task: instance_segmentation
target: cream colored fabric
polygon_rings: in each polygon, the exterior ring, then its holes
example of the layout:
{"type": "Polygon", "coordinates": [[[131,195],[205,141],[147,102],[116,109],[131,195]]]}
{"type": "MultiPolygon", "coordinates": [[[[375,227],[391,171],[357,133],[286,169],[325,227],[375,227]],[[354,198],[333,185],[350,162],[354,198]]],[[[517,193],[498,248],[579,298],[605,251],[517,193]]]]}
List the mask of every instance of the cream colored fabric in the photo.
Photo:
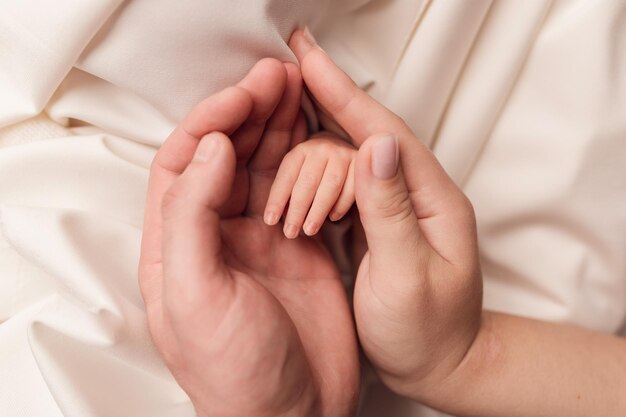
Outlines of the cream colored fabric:
{"type": "MultiPolygon", "coordinates": [[[[626,4],[619,0],[479,0],[468,2],[442,0],[224,1],[106,0],[0,1],[0,375],[0,411],[6,416],[192,416],[191,406],[160,361],[149,340],[135,274],[148,165],[156,149],[176,123],[201,98],[239,79],[261,56],[292,59],[284,40],[297,25],[309,24],[331,55],[372,95],[404,117],[421,139],[428,143],[475,204],[481,241],[486,307],[532,317],[576,323],[601,331],[616,332],[625,324],[626,309],[626,4]]],[[[394,396],[374,381],[364,395],[361,416],[423,417],[439,414],[394,396]]]]}

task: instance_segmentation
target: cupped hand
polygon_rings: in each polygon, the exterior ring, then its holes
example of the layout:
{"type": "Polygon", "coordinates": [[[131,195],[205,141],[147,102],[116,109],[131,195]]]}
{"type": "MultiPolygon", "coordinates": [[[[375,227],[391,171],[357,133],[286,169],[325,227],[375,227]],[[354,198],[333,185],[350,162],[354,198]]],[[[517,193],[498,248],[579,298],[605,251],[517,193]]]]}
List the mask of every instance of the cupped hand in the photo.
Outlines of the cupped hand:
{"type": "Polygon", "coordinates": [[[462,361],[474,339],[480,324],[482,295],[482,283],[479,265],[475,221],[471,205],[466,197],[447,175],[434,156],[415,136],[403,120],[360,90],[350,78],[338,68],[306,32],[296,30],[289,43],[299,61],[304,81],[320,111],[344,130],[359,149],[355,171],[356,201],[369,248],[359,266],[354,296],[354,311],[360,343],[381,378],[393,389],[402,394],[425,392],[437,386],[437,382],[450,376],[462,361]]]}
{"type": "Polygon", "coordinates": [[[280,228],[265,225],[262,220],[263,209],[280,162],[293,141],[300,141],[303,129],[298,123],[301,88],[301,78],[297,66],[268,59],[259,62],[237,86],[226,89],[200,103],[174,131],[158,152],[151,168],[139,273],[140,284],[146,307],[151,334],[158,349],[177,381],[190,397],[199,414],[205,416],[306,416],[311,415],[346,416],[353,413],[358,392],[359,370],[354,325],[338,272],[330,257],[317,242],[307,238],[285,239],[280,228]]]}

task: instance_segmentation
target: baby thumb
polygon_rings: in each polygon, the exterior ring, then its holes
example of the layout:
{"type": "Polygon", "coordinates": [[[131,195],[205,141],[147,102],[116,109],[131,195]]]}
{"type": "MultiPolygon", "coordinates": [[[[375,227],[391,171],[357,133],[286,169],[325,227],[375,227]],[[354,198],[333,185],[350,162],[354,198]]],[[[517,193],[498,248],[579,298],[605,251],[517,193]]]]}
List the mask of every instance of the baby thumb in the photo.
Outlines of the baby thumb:
{"type": "Polygon", "coordinates": [[[414,276],[416,263],[419,256],[420,230],[411,198],[406,185],[400,165],[401,158],[398,139],[392,135],[377,135],[367,139],[361,146],[358,153],[355,174],[355,197],[370,252],[370,263],[375,263],[378,269],[382,269],[389,274],[405,276],[414,276]]]}

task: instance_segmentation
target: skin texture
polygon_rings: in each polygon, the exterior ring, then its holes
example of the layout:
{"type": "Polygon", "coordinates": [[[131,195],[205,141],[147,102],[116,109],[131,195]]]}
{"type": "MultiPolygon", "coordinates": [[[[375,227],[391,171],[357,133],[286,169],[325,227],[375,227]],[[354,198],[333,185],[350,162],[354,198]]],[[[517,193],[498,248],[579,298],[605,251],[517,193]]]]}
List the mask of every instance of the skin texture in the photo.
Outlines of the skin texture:
{"type": "Polygon", "coordinates": [[[319,231],[328,216],[333,221],[341,219],[348,211],[354,203],[354,164],[356,157],[356,150],[341,139],[329,133],[325,132],[316,135],[299,144],[283,158],[275,180],[271,188],[264,216],[266,224],[271,225],[277,224],[283,212],[286,212],[283,229],[286,237],[292,239],[297,237],[301,228],[307,236],[313,236],[319,231]]]}
{"type": "MultiPolygon", "coordinates": [[[[287,151],[303,141],[305,135],[298,109],[301,87],[300,72],[296,66],[263,59],[238,86],[227,89],[201,102],[167,140],[155,158],[151,171],[139,275],[151,333],[159,352],[201,416],[353,416],[359,378],[356,342],[352,319],[336,269],[325,250],[310,238],[285,239],[281,228],[267,225],[261,220],[277,170],[287,151]]],[[[458,416],[620,416],[626,408],[626,341],[568,325],[552,324],[481,310],[481,281],[474,215],[470,202],[448,177],[431,152],[417,140],[403,121],[362,92],[303,31],[297,31],[289,43],[300,63],[301,74],[324,120],[339,126],[359,149],[354,164],[355,197],[368,246],[358,271],[354,300],[354,316],[362,348],[381,378],[393,391],[458,416]]]]}
{"type": "Polygon", "coordinates": [[[279,228],[265,225],[262,220],[263,209],[280,162],[294,141],[301,141],[302,129],[297,121],[301,90],[301,78],[297,66],[268,59],[259,62],[243,81],[201,102],[172,133],[158,153],[151,168],[139,273],[140,287],[146,306],[150,330],[157,348],[180,385],[190,397],[200,416],[347,416],[353,414],[358,391],[359,369],[354,326],[338,272],[327,252],[316,241],[306,238],[287,240],[279,228]]]}
{"type": "Polygon", "coordinates": [[[454,415],[491,417],[580,416],[623,416],[626,411],[626,340],[569,325],[550,323],[481,310],[481,281],[474,215],[471,205],[445,173],[432,154],[415,137],[402,120],[362,92],[314,42],[310,34],[297,30],[289,44],[300,62],[303,78],[321,112],[344,130],[359,148],[355,170],[356,201],[368,247],[359,268],[354,297],[355,318],[361,345],[382,380],[395,392],[454,415]],[[399,149],[399,166],[396,175],[382,179],[373,176],[372,163],[376,160],[386,166],[392,154],[387,147],[389,133],[396,138],[399,149]]]}
{"type": "Polygon", "coordinates": [[[357,204],[369,247],[358,269],[354,298],[354,313],[361,345],[383,381],[393,388],[400,388],[406,381],[435,379],[445,376],[462,361],[479,328],[481,307],[481,281],[475,223],[471,204],[447,175],[434,156],[412,133],[403,121],[363,92],[315,45],[309,43],[307,37],[296,32],[289,43],[299,60],[305,84],[322,110],[342,128],[359,148],[355,169],[355,188],[357,204]],[[382,180],[375,178],[372,172],[373,152],[380,147],[382,157],[395,157],[395,153],[377,145],[390,136],[394,137],[399,148],[399,168],[394,176],[382,180]]]}

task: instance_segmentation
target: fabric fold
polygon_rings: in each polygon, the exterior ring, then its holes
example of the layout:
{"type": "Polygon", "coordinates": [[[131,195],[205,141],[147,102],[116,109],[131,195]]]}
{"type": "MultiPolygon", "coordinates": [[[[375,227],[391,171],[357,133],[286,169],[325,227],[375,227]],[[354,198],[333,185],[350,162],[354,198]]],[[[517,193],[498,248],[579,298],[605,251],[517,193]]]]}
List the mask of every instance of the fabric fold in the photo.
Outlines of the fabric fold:
{"type": "Polygon", "coordinates": [[[97,0],[86,3],[80,0],[65,0],[62,5],[56,2],[42,2],[35,0],[25,0],[17,2],[9,1],[0,3],[0,51],[2,51],[2,71],[0,71],[0,90],[5,97],[0,102],[0,127],[21,121],[38,114],[44,107],[49,99],[89,42],[115,9],[121,4],[122,0],[97,0]]]}

